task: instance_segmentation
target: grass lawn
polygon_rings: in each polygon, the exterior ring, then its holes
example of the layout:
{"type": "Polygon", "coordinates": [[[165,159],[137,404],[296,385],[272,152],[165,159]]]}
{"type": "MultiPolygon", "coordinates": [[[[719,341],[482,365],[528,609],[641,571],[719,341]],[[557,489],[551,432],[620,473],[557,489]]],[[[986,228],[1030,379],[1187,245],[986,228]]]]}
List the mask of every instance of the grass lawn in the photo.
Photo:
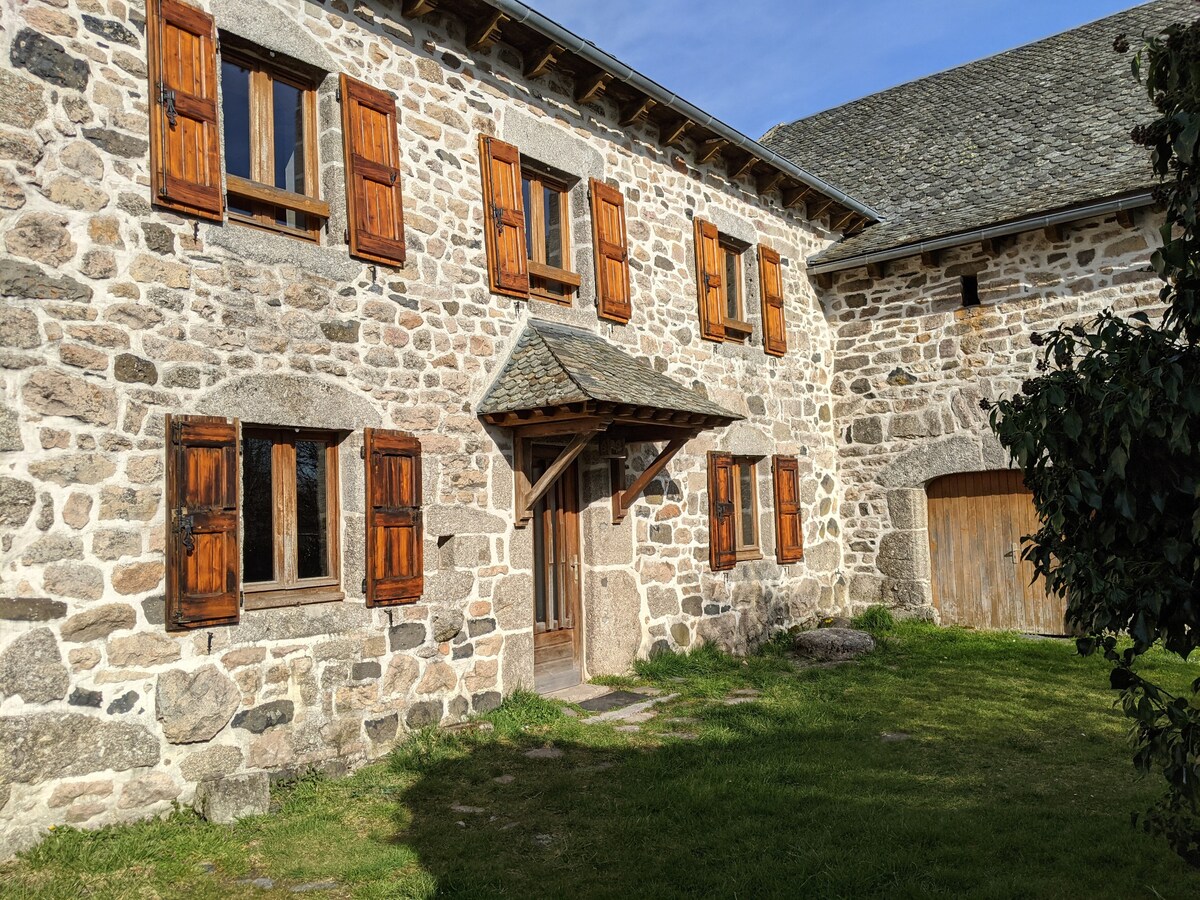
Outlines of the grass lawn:
{"type": "MultiPolygon", "coordinates": [[[[1124,720],[1114,711],[1103,661],[1079,659],[1070,644],[904,624],[888,635],[881,650],[855,665],[798,671],[776,650],[741,662],[707,650],[643,663],[637,680],[680,695],[635,734],[578,722],[547,701],[521,694],[489,717],[493,730],[419,734],[389,758],[341,781],[307,779],[275,791],[277,812],[230,827],[210,826],[184,811],[169,820],[91,832],[60,830],[17,862],[0,867],[0,897],[295,897],[290,888],[327,880],[337,885],[312,897],[1069,897],[1200,897],[1200,871],[1188,868],[1160,841],[1130,828],[1130,812],[1144,809],[1160,788],[1132,776],[1124,720]],[[526,750],[551,746],[564,751],[556,758],[529,758],[526,750]],[[749,702],[726,704],[723,699],[751,688],[759,693],[749,702]],[[256,876],[274,881],[269,889],[238,881],[256,876]]],[[[1165,684],[1183,687],[1197,667],[1161,657],[1152,664],[1165,684]]]]}

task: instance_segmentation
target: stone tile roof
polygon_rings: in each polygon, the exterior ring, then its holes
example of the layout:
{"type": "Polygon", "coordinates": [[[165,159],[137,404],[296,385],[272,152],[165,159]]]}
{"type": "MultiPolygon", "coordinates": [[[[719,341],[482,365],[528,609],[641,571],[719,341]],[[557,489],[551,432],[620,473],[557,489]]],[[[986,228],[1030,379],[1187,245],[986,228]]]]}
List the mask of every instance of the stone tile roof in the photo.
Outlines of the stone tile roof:
{"type": "Polygon", "coordinates": [[[534,319],[527,324],[508,360],[478,408],[479,415],[508,412],[590,401],[624,404],[725,418],[735,420],[741,417],[659,373],[648,364],[631,356],[594,334],[583,330],[534,319]]]}
{"type": "Polygon", "coordinates": [[[1073,30],[900,86],[770,130],[761,142],[879,209],[885,220],[818,253],[809,262],[832,262],[1144,189],[1154,183],[1146,152],[1129,139],[1132,126],[1153,117],[1153,108],[1130,72],[1131,54],[1118,54],[1111,49],[1116,34],[1125,33],[1133,46],[1142,33],[1197,15],[1195,0],[1156,0],[1073,30]]]}

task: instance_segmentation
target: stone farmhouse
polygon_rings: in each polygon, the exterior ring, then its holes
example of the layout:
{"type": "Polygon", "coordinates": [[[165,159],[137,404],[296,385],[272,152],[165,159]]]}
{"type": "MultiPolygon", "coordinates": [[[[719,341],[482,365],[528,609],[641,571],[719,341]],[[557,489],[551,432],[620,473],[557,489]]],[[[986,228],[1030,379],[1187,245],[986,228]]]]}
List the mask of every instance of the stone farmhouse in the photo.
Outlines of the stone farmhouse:
{"type": "Polygon", "coordinates": [[[1028,497],[989,434],[978,400],[1014,390],[1034,365],[1028,334],[1112,306],[1128,311],[1157,302],[1148,260],[1156,236],[1148,165],[1126,135],[1147,108],[1111,41],[1189,14],[1186,0],[1159,2],[749,138],[516,0],[16,0],[0,12],[0,360],[0,852],[11,855],[60,822],[90,827],[164,812],[179,801],[220,819],[231,795],[261,806],[270,779],[314,767],[338,773],[384,753],[409,730],[489,710],[518,687],[545,691],[629,668],[638,656],[710,642],[745,652],[779,630],[874,603],[966,625],[1062,630],[1062,607],[1032,592],[1013,547],[1032,515],[1028,497]]]}

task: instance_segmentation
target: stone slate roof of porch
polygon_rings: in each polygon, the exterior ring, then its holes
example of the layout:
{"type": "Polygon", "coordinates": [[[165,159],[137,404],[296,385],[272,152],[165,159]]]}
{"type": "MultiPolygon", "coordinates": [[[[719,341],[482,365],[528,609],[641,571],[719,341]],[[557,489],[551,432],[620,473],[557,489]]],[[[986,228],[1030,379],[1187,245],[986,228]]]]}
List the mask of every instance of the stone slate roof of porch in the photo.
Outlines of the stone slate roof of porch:
{"type": "Polygon", "coordinates": [[[1154,185],[1147,152],[1129,139],[1132,126],[1154,117],[1153,107],[1130,73],[1130,56],[1111,49],[1116,34],[1125,33],[1135,48],[1142,34],[1176,21],[1188,21],[1198,14],[1193,0],[1156,0],[1064,33],[884,91],[770,130],[760,142],[879,209],[885,219],[809,258],[811,263],[829,263],[1137,191],[1154,185]]]}
{"type": "Polygon", "coordinates": [[[632,405],[737,420],[741,417],[656,371],[647,363],[633,357],[593,333],[536,319],[529,321],[505,365],[478,408],[479,415],[517,411],[591,401],[632,405]]]}

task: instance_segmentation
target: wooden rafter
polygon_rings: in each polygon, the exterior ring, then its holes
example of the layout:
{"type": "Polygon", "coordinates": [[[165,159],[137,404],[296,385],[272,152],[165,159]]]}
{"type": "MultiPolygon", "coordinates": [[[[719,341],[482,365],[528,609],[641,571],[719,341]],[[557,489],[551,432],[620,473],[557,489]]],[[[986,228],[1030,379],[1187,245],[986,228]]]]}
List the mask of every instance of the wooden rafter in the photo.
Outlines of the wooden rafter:
{"type": "Polygon", "coordinates": [[[486,47],[499,38],[501,25],[508,20],[508,16],[501,11],[495,10],[481,21],[469,32],[467,44],[470,50],[477,51],[486,47]]]}
{"type": "Polygon", "coordinates": [[[798,186],[788,187],[783,190],[782,197],[783,204],[785,208],[792,208],[806,201],[813,192],[805,185],[798,186]]]}
{"type": "Polygon", "coordinates": [[[836,219],[832,224],[835,230],[840,231],[846,231],[848,227],[858,216],[853,210],[846,210],[844,214],[836,219]]]}
{"type": "Polygon", "coordinates": [[[920,257],[922,265],[926,268],[938,268],[941,254],[939,250],[927,250],[921,252],[920,257]]]}
{"type": "Polygon", "coordinates": [[[593,75],[581,80],[577,84],[575,95],[576,103],[585,104],[598,97],[604,90],[613,77],[609,72],[599,71],[593,75]]]}
{"type": "Polygon", "coordinates": [[[710,162],[724,150],[729,145],[729,141],[721,138],[714,138],[703,141],[699,146],[697,154],[697,162],[702,165],[710,162]]]}
{"type": "Polygon", "coordinates": [[[765,195],[771,193],[779,184],[784,179],[784,174],[776,169],[760,177],[756,181],[756,186],[757,192],[761,195],[765,195]]]}
{"type": "Polygon", "coordinates": [[[564,49],[561,45],[551,42],[529,56],[524,69],[524,76],[528,78],[535,78],[544,75],[557,61],[564,49]]]}
{"type": "Polygon", "coordinates": [[[757,157],[751,154],[746,154],[730,161],[727,170],[728,174],[731,179],[737,180],[748,174],[759,161],[757,157]]]}
{"type": "Polygon", "coordinates": [[[683,137],[692,124],[690,120],[682,118],[669,125],[664,125],[661,130],[660,137],[662,143],[666,146],[680,146],[683,137]]]}
{"type": "Polygon", "coordinates": [[[1115,215],[1116,220],[1119,225],[1124,228],[1132,228],[1135,224],[1135,216],[1133,210],[1126,209],[1122,210],[1118,210],[1115,215]]]}
{"type": "Polygon", "coordinates": [[[820,201],[814,201],[808,208],[807,213],[809,220],[815,220],[821,218],[831,209],[834,204],[834,200],[826,198],[820,201]]]}
{"type": "Polygon", "coordinates": [[[1060,222],[1060,224],[1050,225],[1044,229],[1044,235],[1047,240],[1053,243],[1060,243],[1064,241],[1066,228],[1060,222]]]}
{"type": "Polygon", "coordinates": [[[814,280],[819,288],[823,290],[827,290],[832,289],[834,277],[833,273],[826,272],[828,273],[819,273],[814,276],[814,280]]]}
{"type": "Polygon", "coordinates": [[[868,263],[866,267],[868,276],[873,279],[880,279],[885,277],[887,273],[887,263],[882,261],[878,262],[868,263]]]}
{"type": "Polygon", "coordinates": [[[436,0],[405,0],[402,7],[402,15],[408,18],[419,18],[431,12],[436,9],[436,0]]]}
{"type": "Polygon", "coordinates": [[[612,488],[613,524],[617,524],[624,518],[632,504],[653,479],[659,474],[684,445],[699,433],[695,430],[691,430],[671,440],[627,490],[624,486],[625,462],[621,459],[614,459],[611,466],[612,488]]]}
{"type": "Polygon", "coordinates": [[[645,118],[653,108],[657,105],[657,101],[647,96],[631,103],[621,109],[619,121],[622,127],[627,127],[645,118]]]}

